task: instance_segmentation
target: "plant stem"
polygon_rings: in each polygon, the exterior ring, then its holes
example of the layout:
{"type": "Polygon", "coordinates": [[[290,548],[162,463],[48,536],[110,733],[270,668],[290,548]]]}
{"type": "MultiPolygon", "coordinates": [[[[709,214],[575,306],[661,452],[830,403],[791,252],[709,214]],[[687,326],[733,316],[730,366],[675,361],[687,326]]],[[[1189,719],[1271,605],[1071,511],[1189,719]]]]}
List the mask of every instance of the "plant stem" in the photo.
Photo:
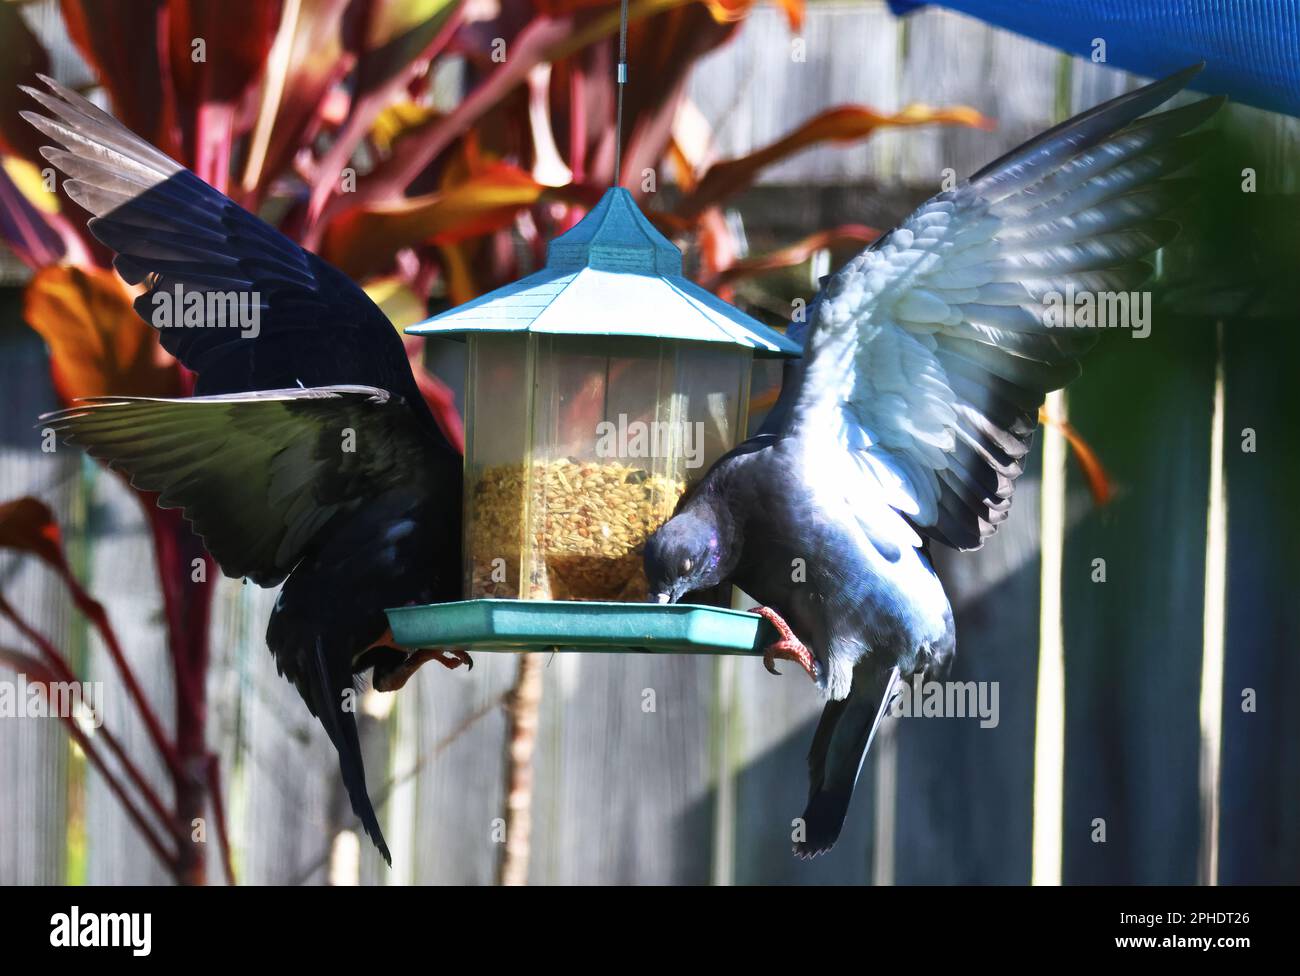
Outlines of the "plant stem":
{"type": "Polygon", "coordinates": [[[499,867],[498,883],[505,886],[526,885],[530,855],[533,772],[532,761],[535,748],[543,686],[542,677],[543,654],[520,654],[516,681],[510,693],[507,706],[508,728],[504,821],[506,839],[499,867]]]}
{"type": "MultiPolygon", "coordinates": [[[[206,814],[210,779],[210,754],[206,744],[206,680],[209,661],[209,621],[213,585],[209,578],[217,569],[201,542],[178,510],[156,508],[153,496],[142,496],[154,544],[176,686],[176,749],[181,763],[173,773],[175,796],[174,823],[181,832],[190,834],[206,814]]],[[[199,885],[206,884],[206,860],[202,843],[180,843],[178,873],[180,884],[199,885]]]]}

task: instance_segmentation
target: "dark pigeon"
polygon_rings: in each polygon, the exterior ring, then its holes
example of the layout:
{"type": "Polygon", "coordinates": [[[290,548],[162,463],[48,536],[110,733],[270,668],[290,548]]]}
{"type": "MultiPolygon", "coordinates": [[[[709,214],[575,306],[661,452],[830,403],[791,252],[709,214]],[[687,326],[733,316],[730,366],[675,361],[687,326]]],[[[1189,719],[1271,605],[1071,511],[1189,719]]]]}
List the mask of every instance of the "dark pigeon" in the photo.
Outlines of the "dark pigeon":
{"type": "Polygon", "coordinates": [[[1073,380],[1097,330],[1048,327],[1044,313],[1052,294],[1134,290],[1151,274],[1144,258],[1171,239],[1177,227],[1161,217],[1188,195],[1185,181],[1165,179],[1196,157],[1204,136],[1189,133],[1218,109],[1219,98],[1144,117],[1184,87],[1200,68],[1194,67],[1092,109],[1046,132],[931,200],[832,276],[810,308],[803,358],[788,366],[782,395],[761,432],[718,461],[645,547],[645,565],[653,597],[665,603],[728,581],[760,601],[782,638],[766,655],[799,661],[828,700],[810,748],[810,792],[795,853],[810,858],[833,847],[871,740],[899,679],[944,670],[956,649],[952,612],[928,553],[932,541],[961,550],[978,549],[1006,518],[1045,395],[1073,380]]]}
{"type": "Polygon", "coordinates": [[[334,745],[353,810],[387,862],[392,861],[367,791],[355,716],[354,676],[372,668],[375,687],[394,690],[426,659],[454,666],[469,658],[433,650],[411,654],[392,646],[383,608],[460,599],[461,461],[421,397],[399,334],[366,294],[343,274],[225,197],[82,97],[44,77],[50,93],[24,88],[51,116],[25,112],[22,117],[64,148],[45,147],[43,156],[64,172],[67,195],[95,215],[88,228],[117,254],[113,265],[128,283],[146,286],[134,307],[150,323],[160,295],[233,293],[257,306],[257,335],[209,320],[219,305],[205,305],[202,326],[160,328],[162,345],[197,375],[194,397],[176,400],[105,397],[82,401],[41,421],[126,475],[138,489],[159,493],[161,507],[180,507],[226,575],[281,588],[266,636],[280,674],[291,681],[334,745]]]}

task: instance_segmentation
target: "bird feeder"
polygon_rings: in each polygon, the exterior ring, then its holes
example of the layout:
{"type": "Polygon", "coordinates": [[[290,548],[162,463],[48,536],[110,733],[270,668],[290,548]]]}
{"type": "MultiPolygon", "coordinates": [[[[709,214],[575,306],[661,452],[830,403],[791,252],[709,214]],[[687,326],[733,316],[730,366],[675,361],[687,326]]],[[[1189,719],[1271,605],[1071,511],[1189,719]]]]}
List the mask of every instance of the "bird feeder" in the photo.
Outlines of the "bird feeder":
{"type": "MultiPolygon", "coordinates": [[[[681,252],[644,217],[626,190],[614,187],[577,225],[550,243],[544,269],[407,329],[412,334],[463,339],[467,344],[465,397],[464,592],[469,601],[564,601],[541,616],[516,607],[496,615],[517,625],[526,619],[580,644],[584,629],[573,620],[592,620],[593,639],[606,635],[626,644],[628,614],[588,604],[640,602],[648,596],[641,553],[647,537],[670,517],[680,497],[719,457],[745,438],[752,357],[798,355],[799,346],[683,277],[681,252]]],[[[444,603],[422,615],[391,611],[395,635],[418,617],[421,631],[458,620],[471,630],[492,629],[489,617],[444,603]]],[[[641,606],[636,611],[643,630],[646,610],[675,611],[641,606]]]]}

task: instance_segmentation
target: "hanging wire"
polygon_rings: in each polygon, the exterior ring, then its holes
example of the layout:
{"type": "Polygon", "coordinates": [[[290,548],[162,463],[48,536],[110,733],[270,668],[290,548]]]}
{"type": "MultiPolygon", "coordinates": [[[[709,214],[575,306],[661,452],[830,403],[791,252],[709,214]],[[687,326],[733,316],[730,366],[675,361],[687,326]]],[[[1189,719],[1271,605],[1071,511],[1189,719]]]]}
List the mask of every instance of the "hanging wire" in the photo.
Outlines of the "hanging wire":
{"type": "Polygon", "coordinates": [[[613,180],[613,187],[621,184],[623,104],[624,87],[627,79],[628,0],[621,0],[619,54],[616,87],[616,113],[616,138],[613,180]]]}

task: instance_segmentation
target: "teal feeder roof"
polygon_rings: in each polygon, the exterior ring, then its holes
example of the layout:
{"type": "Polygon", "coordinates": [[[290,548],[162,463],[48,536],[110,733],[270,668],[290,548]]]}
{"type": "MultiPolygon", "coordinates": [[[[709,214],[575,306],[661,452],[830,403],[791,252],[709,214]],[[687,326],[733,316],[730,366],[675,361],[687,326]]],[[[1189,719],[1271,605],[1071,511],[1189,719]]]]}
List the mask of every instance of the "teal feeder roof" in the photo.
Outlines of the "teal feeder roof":
{"type": "Polygon", "coordinates": [[[459,336],[474,332],[528,332],[555,335],[624,335],[727,344],[752,349],[756,356],[800,356],[801,346],[683,277],[681,252],[649,222],[624,188],[611,188],[579,223],[549,244],[547,266],[535,273],[406,329],[409,334],[459,336]]]}

